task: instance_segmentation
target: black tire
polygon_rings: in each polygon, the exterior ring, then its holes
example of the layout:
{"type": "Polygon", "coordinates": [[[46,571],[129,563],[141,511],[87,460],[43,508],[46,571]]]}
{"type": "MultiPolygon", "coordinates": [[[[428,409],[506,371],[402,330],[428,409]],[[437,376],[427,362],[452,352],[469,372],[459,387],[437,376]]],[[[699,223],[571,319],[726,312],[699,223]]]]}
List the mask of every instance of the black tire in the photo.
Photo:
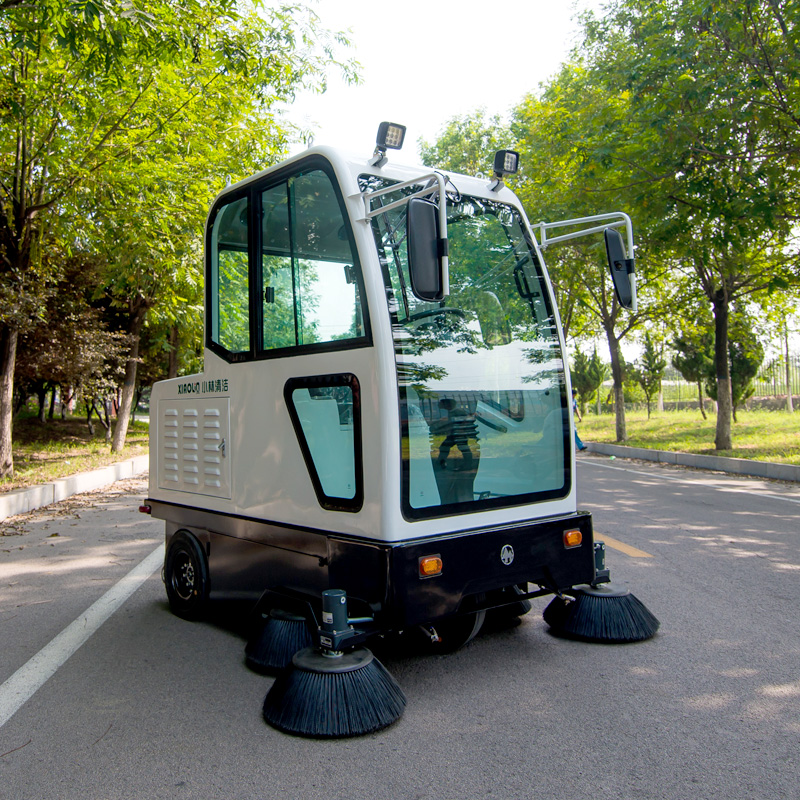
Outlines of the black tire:
{"type": "Polygon", "coordinates": [[[203,549],[196,537],[185,531],[179,531],[172,537],[165,558],[165,584],[171,611],[181,618],[193,620],[201,619],[206,613],[209,590],[209,574],[207,558],[203,549]]]}
{"type": "Polygon", "coordinates": [[[474,639],[482,628],[487,613],[483,610],[475,613],[462,614],[446,618],[434,623],[434,627],[440,638],[440,641],[432,644],[433,651],[440,653],[453,653],[460,649],[474,639]]]}

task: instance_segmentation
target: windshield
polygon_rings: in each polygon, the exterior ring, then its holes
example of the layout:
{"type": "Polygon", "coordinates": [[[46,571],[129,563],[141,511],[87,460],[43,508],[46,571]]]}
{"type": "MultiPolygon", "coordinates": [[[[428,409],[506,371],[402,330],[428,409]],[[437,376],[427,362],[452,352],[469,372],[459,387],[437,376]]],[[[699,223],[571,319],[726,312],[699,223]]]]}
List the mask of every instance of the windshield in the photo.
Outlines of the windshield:
{"type": "MultiPolygon", "coordinates": [[[[399,390],[403,471],[403,509],[406,516],[415,519],[523,504],[563,496],[568,492],[568,418],[562,359],[556,324],[542,272],[517,210],[494,201],[454,194],[448,197],[448,229],[450,264],[450,295],[440,302],[421,301],[412,293],[406,255],[406,205],[373,217],[373,229],[386,282],[388,303],[392,321],[399,390]]],[[[377,189],[386,184],[381,179],[362,177],[362,189],[377,189]]],[[[378,201],[387,206],[401,195],[386,195],[378,201]]]]}

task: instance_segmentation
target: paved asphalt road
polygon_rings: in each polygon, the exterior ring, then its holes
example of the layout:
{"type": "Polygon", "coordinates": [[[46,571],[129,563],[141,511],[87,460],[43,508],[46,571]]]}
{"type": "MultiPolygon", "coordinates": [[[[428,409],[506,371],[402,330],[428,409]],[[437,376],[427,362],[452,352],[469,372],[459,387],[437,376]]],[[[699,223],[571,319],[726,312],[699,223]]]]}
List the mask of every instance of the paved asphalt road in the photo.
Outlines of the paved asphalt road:
{"type": "Polygon", "coordinates": [[[0,527],[0,721],[0,796],[3,800],[242,799],[382,799],[559,798],[775,800],[800,797],[800,486],[582,455],[579,467],[580,506],[593,510],[597,532],[606,537],[613,580],[627,584],[663,622],[660,633],[648,642],[618,647],[563,641],[548,634],[540,613],[547,601],[539,601],[517,628],[485,633],[454,656],[391,655],[383,660],[408,695],[408,708],[399,722],[381,733],[353,740],[315,741],[282,735],[264,724],[259,710],[272,680],[250,672],[243,663],[244,638],[232,625],[184,622],[169,613],[155,560],[146,562],[141,584],[118,582],[155,551],[162,541],[162,524],[136,512],[145,481],[122,481],[113,491],[78,497],[0,527]],[[52,665],[81,637],[87,639],[15,713],[9,678],[42,650],[52,665]],[[101,608],[87,609],[115,585],[133,593],[101,608]]]}

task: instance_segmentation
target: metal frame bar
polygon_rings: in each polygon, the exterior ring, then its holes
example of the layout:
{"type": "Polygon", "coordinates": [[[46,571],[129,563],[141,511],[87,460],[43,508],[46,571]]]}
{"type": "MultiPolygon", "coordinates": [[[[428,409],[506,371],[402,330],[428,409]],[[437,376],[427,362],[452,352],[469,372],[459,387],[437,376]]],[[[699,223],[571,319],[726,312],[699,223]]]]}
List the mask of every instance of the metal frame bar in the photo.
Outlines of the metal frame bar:
{"type": "MultiPolygon", "coordinates": [[[[593,234],[602,232],[609,227],[615,228],[625,226],[627,242],[627,258],[632,261],[634,257],[634,250],[632,222],[629,216],[623,212],[608,213],[548,223],[541,222],[535,227],[539,230],[540,247],[543,251],[549,245],[593,234]],[[583,225],[606,220],[605,224],[590,227],[548,238],[547,231],[553,229],[579,225],[583,225]]],[[[636,276],[635,272],[630,272],[632,296],[631,312],[636,313],[637,309],[636,276]]]]}
{"type": "Polygon", "coordinates": [[[549,223],[541,222],[536,226],[539,231],[541,248],[545,249],[548,245],[604,231],[608,227],[619,227],[625,224],[628,247],[627,258],[634,258],[634,252],[632,224],[630,217],[622,211],[577,218],[549,223]],[[615,220],[602,225],[596,226],[549,238],[547,236],[547,230],[601,221],[602,220],[615,220]]]}
{"type": "MultiPolygon", "coordinates": [[[[414,198],[427,196],[438,192],[440,200],[438,207],[440,230],[440,241],[447,243],[447,218],[446,185],[444,176],[436,171],[412,179],[373,191],[363,192],[358,195],[364,200],[365,214],[363,221],[367,221],[380,214],[401,207],[414,198]],[[428,186],[401,199],[375,209],[371,207],[373,199],[431,180],[435,180],[437,184],[428,186]]],[[[442,271],[443,296],[449,296],[449,261],[445,244],[444,253],[441,257],[442,271]]]]}

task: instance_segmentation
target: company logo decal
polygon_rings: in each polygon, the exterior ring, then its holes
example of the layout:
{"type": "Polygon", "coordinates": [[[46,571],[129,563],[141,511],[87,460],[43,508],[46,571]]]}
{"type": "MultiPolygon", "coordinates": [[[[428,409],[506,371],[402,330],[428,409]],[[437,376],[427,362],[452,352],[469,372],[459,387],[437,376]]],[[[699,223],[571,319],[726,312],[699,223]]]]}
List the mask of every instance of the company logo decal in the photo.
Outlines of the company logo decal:
{"type": "Polygon", "coordinates": [[[513,548],[510,544],[506,544],[501,548],[500,558],[503,564],[507,566],[511,564],[514,560],[514,552],[513,548]]]}
{"type": "Polygon", "coordinates": [[[194,382],[187,382],[178,384],[178,394],[199,394],[229,392],[229,383],[228,379],[220,379],[218,380],[206,380],[194,382]]]}

